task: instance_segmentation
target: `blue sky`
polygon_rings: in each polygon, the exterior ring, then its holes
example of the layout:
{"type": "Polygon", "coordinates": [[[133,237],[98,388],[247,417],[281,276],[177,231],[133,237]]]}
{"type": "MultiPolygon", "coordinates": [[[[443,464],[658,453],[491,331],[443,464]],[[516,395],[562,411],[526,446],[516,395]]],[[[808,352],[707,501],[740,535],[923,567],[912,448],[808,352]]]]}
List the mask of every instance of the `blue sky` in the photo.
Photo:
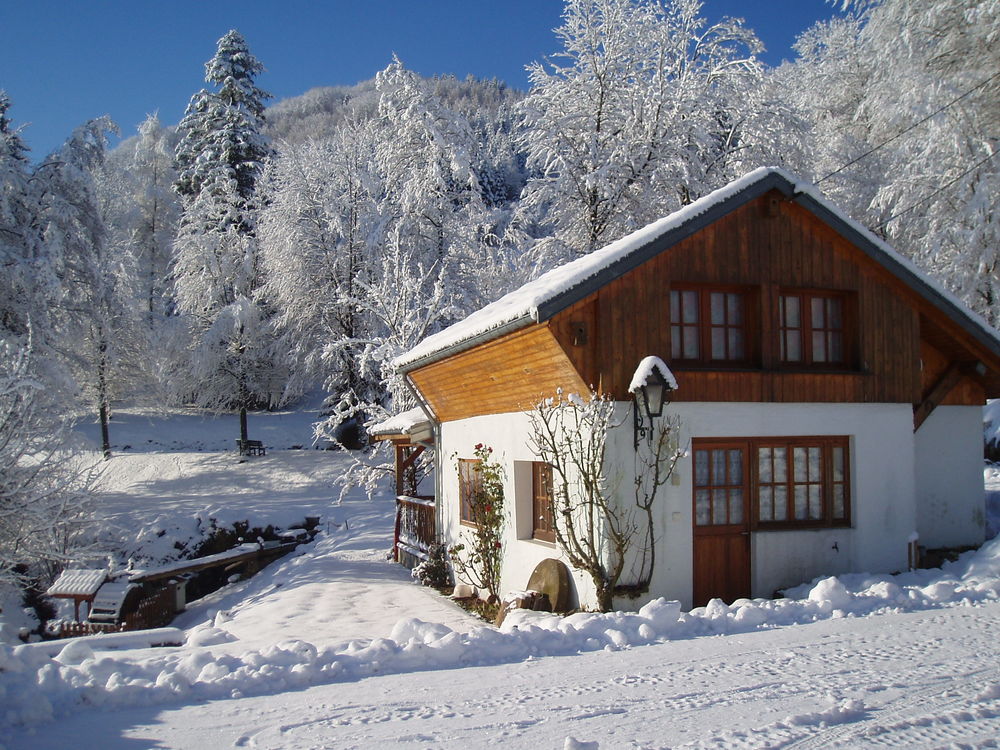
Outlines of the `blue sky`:
{"type": "MultiPolygon", "coordinates": [[[[499,78],[514,87],[528,89],[524,66],[559,50],[552,29],[559,25],[563,0],[285,0],[281,2],[210,0],[7,0],[0,11],[0,85],[12,99],[11,117],[16,125],[24,125],[23,136],[36,160],[58,147],[74,127],[93,117],[109,114],[129,136],[148,113],[156,111],[167,125],[178,122],[191,95],[203,86],[204,63],[214,54],[216,40],[231,28],[238,28],[267,69],[258,82],[278,99],[295,96],[317,86],[358,83],[386,66],[395,52],[407,67],[425,75],[444,74],[499,78]]],[[[833,16],[835,7],[823,0],[706,0],[702,13],[710,22],[727,15],[742,16],[769,48],[763,59],[771,65],[794,56],[790,49],[796,35],[817,20],[833,16]]]]}

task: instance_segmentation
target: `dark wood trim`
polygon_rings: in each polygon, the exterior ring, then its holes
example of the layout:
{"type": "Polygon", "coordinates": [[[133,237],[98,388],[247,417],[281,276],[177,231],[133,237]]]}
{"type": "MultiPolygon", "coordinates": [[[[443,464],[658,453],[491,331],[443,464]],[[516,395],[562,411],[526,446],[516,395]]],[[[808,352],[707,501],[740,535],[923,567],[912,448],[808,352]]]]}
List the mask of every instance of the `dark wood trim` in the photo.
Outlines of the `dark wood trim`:
{"type": "Polygon", "coordinates": [[[918,430],[934,410],[949,394],[959,383],[963,377],[966,369],[961,363],[953,362],[938,379],[919,404],[914,405],[914,433],[918,430]]]}
{"type": "Polygon", "coordinates": [[[415,450],[410,453],[400,465],[400,470],[405,470],[411,467],[416,460],[425,450],[425,446],[421,445],[415,446],[415,450]]]}
{"type": "MultiPolygon", "coordinates": [[[[745,511],[747,528],[752,531],[777,531],[851,527],[853,502],[850,442],[849,436],[818,435],[814,436],[783,436],[728,438],[696,438],[692,440],[692,462],[694,451],[718,448],[743,448],[745,461],[744,484],[746,495],[745,511]],[[763,447],[784,447],[789,449],[815,447],[821,447],[823,519],[813,520],[796,520],[792,517],[781,521],[760,521],[759,492],[760,486],[758,449],[763,447]],[[842,482],[844,489],[844,519],[833,519],[833,450],[836,446],[844,450],[844,478],[842,482]]],[[[788,489],[787,505],[789,517],[794,514],[794,495],[793,466],[790,453],[786,458],[788,475],[785,483],[788,489]]],[[[695,523],[695,534],[712,532],[712,528],[725,529],[729,527],[699,526],[695,523]]],[[[699,489],[694,480],[696,467],[692,465],[693,504],[695,500],[694,492],[699,489]]],[[[696,506],[692,505],[693,521],[696,521],[696,506]]]]}
{"type": "Polygon", "coordinates": [[[556,539],[553,518],[554,514],[552,484],[552,466],[546,462],[532,462],[532,539],[554,543],[556,539]]]}

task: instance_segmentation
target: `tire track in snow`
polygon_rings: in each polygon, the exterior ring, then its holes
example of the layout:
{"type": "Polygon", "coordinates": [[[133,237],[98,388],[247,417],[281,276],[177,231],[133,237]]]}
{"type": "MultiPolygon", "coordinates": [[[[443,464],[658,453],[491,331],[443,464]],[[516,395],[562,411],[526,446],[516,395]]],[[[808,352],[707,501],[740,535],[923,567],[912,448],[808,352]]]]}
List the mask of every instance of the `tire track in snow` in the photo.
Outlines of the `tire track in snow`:
{"type": "Polygon", "coordinates": [[[968,731],[955,731],[956,725],[976,721],[978,726],[966,729],[977,732],[988,731],[994,739],[1000,726],[1000,694],[984,698],[975,694],[969,685],[989,683],[997,686],[1000,676],[1000,668],[993,666],[961,674],[958,678],[965,689],[952,687],[955,677],[945,678],[949,684],[943,685],[939,682],[913,690],[883,708],[872,711],[859,721],[822,729],[812,736],[792,743],[786,747],[803,750],[841,746],[856,747],[860,740],[897,747],[905,746],[916,747],[929,743],[934,746],[967,738],[968,731]],[[908,745],[898,734],[913,728],[919,729],[921,744],[908,745]],[[972,703],[990,704],[970,709],[972,703]]]}
{"type": "MultiPolygon", "coordinates": [[[[766,740],[767,747],[801,750],[823,748],[875,746],[918,748],[935,747],[959,741],[989,741],[1000,733],[1000,683],[995,683],[996,690],[977,697],[971,688],[953,689],[955,676],[941,676],[922,688],[908,689],[905,695],[880,708],[869,706],[858,700],[840,702],[825,711],[790,716],[779,722],[743,731],[730,730],[690,745],[697,747],[757,748],[766,740]],[[977,701],[990,704],[970,709],[969,704],[977,701]],[[906,733],[912,729],[912,742],[902,741],[906,733]]],[[[1000,679],[1000,668],[991,666],[962,673],[957,678],[966,686],[1000,679]]]]}

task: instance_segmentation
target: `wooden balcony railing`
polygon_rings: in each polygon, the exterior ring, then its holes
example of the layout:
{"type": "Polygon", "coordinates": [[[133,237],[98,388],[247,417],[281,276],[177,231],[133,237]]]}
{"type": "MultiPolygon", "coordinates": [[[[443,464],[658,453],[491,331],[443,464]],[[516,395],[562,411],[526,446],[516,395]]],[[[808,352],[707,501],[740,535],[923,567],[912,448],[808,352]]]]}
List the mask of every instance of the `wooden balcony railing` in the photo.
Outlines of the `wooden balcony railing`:
{"type": "Polygon", "coordinates": [[[427,553],[436,536],[435,511],[435,502],[433,497],[416,497],[401,495],[396,497],[396,509],[393,552],[394,560],[399,562],[400,549],[416,557],[426,559],[427,553]]]}

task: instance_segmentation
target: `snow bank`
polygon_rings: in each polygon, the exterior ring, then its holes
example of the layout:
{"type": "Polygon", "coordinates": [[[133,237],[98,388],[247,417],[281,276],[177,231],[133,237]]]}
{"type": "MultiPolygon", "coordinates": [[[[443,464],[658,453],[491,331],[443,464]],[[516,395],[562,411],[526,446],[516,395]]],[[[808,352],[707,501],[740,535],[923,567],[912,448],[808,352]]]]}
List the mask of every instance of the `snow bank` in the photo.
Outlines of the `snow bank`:
{"type": "Polygon", "coordinates": [[[568,655],[586,651],[623,649],[667,639],[681,639],[713,634],[745,632],[838,617],[1000,600],[1000,542],[998,538],[940,570],[916,571],[895,576],[852,575],[821,579],[789,591],[790,598],[775,600],[739,600],[728,606],[718,599],[684,614],[677,602],[654,600],[633,613],[580,613],[565,617],[525,610],[511,611],[500,630],[485,626],[461,634],[444,625],[409,618],[398,621],[389,638],[357,640],[322,648],[296,638],[237,655],[215,654],[199,645],[223,636],[218,621],[191,629],[186,647],[144,652],[142,657],[98,656],[87,644],[68,645],[54,658],[33,646],[2,647],[0,655],[0,725],[31,725],[93,705],[114,708],[187,702],[277,692],[322,683],[351,680],[373,675],[520,661],[530,657],[568,655]]]}
{"type": "Polygon", "coordinates": [[[178,645],[185,642],[185,633],[177,627],[164,627],[137,631],[113,632],[77,638],[37,642],[25,645],[25,649],[42,653],[66,663],[69,654],[76,653],[73,649],[83,645],[88,651],[136,649],[142,649],[167,645],[178,645]]]}

